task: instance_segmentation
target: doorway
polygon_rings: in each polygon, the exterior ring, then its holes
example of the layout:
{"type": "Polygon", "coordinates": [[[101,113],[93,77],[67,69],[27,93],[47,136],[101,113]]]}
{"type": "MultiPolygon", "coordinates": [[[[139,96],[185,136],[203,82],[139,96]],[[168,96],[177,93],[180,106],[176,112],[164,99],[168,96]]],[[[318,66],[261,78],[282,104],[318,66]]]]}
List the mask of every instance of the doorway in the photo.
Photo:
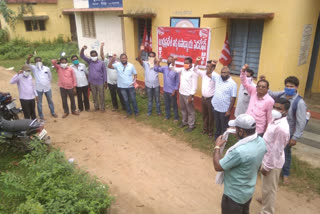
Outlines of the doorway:
{"type": "Polygon", "coordinates": [[[308,74],[307,82],[305,91],[305,95],[308,97],[312,96],[311,95],[311,91],[314,79],[317,62],[319,52],[320,40],[320,17],[319,15],[318,19],[315,36],[312,52],[309,69],[308,74]]]}
{"type": "Polygon", "coordinates": [[[69,16],[70,28],[71,36],[71,40],[76,42],[78,40],[77,37],[77,31],[76,27],[75,16],[74,14],[70,14],[69,16]]]}

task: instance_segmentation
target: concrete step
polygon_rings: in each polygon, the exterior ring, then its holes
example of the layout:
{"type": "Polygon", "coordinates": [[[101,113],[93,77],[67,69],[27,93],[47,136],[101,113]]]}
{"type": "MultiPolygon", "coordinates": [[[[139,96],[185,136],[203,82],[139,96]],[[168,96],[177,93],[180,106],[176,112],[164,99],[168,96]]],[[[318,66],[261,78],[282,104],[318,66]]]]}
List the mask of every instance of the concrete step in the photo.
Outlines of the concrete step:
{"type": "Polygon", "coordinates": [[[303,143],[303,144],[311,146],[315,148],[320,149],[320,120],[315,119],[311,118],[308,123],[304,131],[302,136],[299,140],[299,142],[303,143]]]}

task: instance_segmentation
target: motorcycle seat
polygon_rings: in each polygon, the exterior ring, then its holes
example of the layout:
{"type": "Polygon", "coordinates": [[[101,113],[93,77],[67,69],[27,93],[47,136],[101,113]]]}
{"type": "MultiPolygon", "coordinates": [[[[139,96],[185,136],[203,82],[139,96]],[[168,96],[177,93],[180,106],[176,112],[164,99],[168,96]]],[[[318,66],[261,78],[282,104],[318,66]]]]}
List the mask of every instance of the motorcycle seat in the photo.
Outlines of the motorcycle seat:
{"type": "Polygon", "coordinates": [[[5,130],[3,131],[13,132],[22,131],[26,131],[30,128],[29,127],[33,120],[29,119],[24,119],[20,120],[15,120],[11,121],[7,120],[1,120],[0,123],[0,129],[5,130]]]}

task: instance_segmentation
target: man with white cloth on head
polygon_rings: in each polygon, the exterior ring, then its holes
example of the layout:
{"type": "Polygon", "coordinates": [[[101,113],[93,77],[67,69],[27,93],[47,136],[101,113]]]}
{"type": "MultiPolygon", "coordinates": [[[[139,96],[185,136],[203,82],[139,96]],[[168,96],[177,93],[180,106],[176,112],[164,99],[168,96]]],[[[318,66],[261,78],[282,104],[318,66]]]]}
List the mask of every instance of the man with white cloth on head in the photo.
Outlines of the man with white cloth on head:
{"type": "Polygon", "coordinates": [[[223,136],[218,137],[215,143],[213,162],[215,170],[218,171],[216,182],[220,184],[224,183],[224,192],[221,205],[222,214],[249,214],[249,207],[254,191],[257,178],[257,172],[258,172],[264,156],[267,151],[265,142],[256,132],[256,122],[254,118],[247,114],[241,114],[234,120],[229,121],[229,127],[235,127],[236,135],[239,140],[236,144],[229,148],[223,158],[221,158],[223,150],[226,140],[221,137],[223,136]]]}

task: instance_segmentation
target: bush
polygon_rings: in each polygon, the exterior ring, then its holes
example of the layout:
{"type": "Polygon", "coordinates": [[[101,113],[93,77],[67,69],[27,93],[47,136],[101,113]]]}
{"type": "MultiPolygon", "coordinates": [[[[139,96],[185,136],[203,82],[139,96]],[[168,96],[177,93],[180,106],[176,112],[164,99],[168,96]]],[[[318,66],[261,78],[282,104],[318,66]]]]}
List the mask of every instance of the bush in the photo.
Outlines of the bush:
{"type": "Polygon", "coordinates": [[[46,147],[38,142],[33,142],[35,149],[32,153],[25,155],[22,161],[19,162],[19,170],[2,173],[0,177],[0,212],[7,213],[44,213],[48,214],[52,213],[106,213],[113,199],[108,193],[108,186],[99,183],[96,178],[92,178],[86,173],[78,169],[72,164],[65,160],[63,153],[56,150],[47,154],[46,147]]]}
{"type": "Polygon", "coordinates": [[[3,44],[9,41],[9,34],[7,30],[5,29],[0,29],[0,44],[3,44]]]}

